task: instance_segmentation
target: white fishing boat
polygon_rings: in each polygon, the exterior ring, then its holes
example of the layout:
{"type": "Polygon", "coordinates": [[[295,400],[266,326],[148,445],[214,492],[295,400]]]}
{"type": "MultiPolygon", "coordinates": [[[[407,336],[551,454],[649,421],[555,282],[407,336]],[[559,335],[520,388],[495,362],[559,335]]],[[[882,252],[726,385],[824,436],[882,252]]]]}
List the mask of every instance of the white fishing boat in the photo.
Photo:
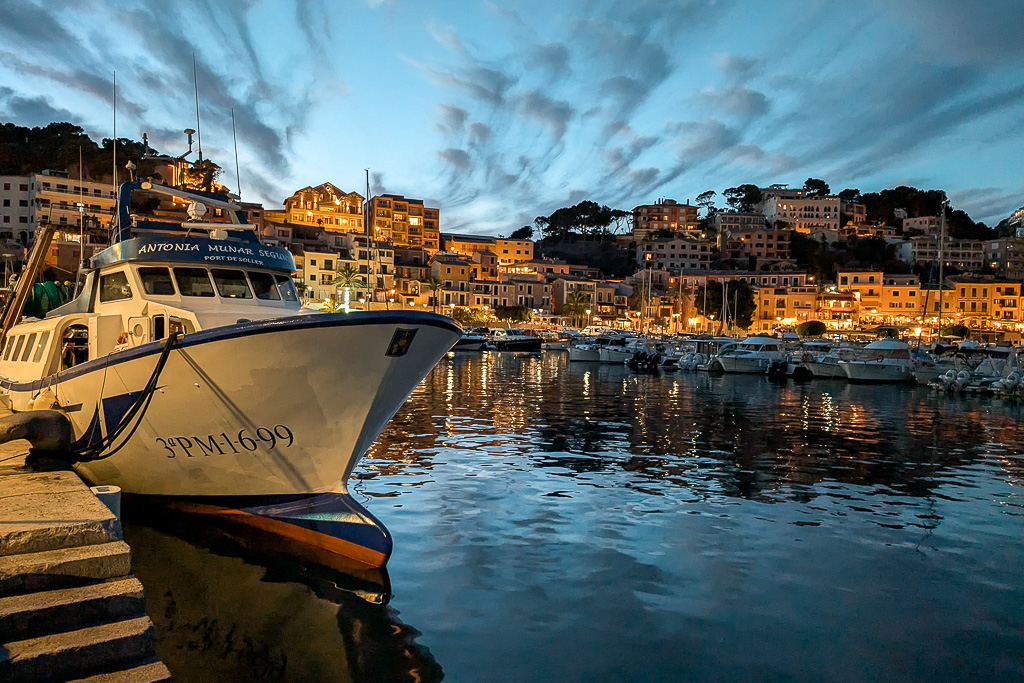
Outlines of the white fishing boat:
{"type": "Polygon", "coordinates": [[[786,355],[780,340],[770,337],[757,336],[747,338],[735,346],[722,349],[714,358],[725,373],[766,373],[773,363],[786,361],[786,355]]]}
{"type": "Polygon", "coordinates": [[[461,328],[448,317],[422,312],[311,313],[302,309],[291,275],[295,265],[288,250],[261,245],[238,207],[221,195],[189,192],[143,183],[126,183],[119,188],[119,212],[111,246],[92,258],[80,296],[40,318],[17,321],[21,309],[5,311],[3,348],[0,357],[0,398],[14,411],[57,408],[71,421],[75,441],[72,448],[75,469],[90,483],[119,486],[125,493],[187,498],[201,509],[238,511],[262,516],[269,526],[296,523],[280,520],[314,509],[333,519],[318,525],[311,517],[297,524],[307,530],[350,524],[355,531],[337,534],[341,543],[358,546],[351,555],[370,564],[383,564],[391,550],[388,532],[347,495],[346,482],[355,465],[414,388],[461,336],[461,328]],[[173,223],[163,214],[147,219],[132,213],[133,200],[189,201],[191,221],[173,223]],[[203,222],[203,214],[211,208],[232,222],[203,222]]]}
{"type": "Polygon", "coordinates": [[[869,344],[853,359],[838,361],[850,382],[914,382],[914,363],[909,345],[899,340],[883,339],[869,344]]]}

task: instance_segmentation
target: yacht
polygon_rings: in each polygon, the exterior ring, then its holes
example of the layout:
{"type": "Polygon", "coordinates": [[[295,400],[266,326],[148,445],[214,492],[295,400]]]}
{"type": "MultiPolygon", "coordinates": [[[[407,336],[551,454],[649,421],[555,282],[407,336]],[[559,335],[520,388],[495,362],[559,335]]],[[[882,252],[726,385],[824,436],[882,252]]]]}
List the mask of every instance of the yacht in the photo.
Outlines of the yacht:
{"type": "Polygon", "coordinates": [[[721,370],[727,373],[766,373],[773,363],[786,362],[786,354],[780,340],[771,337],[761,336],[747,338],[735,346],[722,349],[714,358],[721,370]]]}
{"type": "Polygon", "coordinates": [[[797,375],[799,370],[803,370],[813,378],[836,379],[846,379],[847,375],[840,364],[841,360],[851,360],[856,357],[858,349],[852,346],[844,345],[835,345],[827,341],[815,341],[806,343],[800,357],[800,362],[793,373],[797,375]]]}
{"type": "Polygon", "coordinates": [[[867,344],[855,358],[847,360],[840,360],[839,364],[850,381],[859,382],[915,382],[914,363],[910,346],[904,342],[892,339],[885,339],[867,344]]]}
{"type": "Polygon", "coordinates": [[[0,369],[0,398],[11,410],[58,409],[72,423],[74,468],[90,484],[119,486],[125,493],[188,498],[203,511],[260,516],[267,525],[290,525],[291,532],[315,535],[330,526],[338,543],[355,549],[350,555],[369,564],[384,564],[390,551],[390,537],[382,526],[347,493],[346,482],[356,464],[415,387],[461,336],[461,328],[450,318],[431,313],[398,311],[322,313],[303,308],[291,276],[296,267],[288,250],[260,244],[240,207],[226,196],[131,181],[120,186],[111,246],[92,257],[79,296],[39,318],[19,318],[53,231],[40,238],[18,292],[4,314],[0,369]],[[187,203],[188,219],[173,212],[187,203]],[[147,216],[135,212],[156,205],[160,207],[147,216]]]}
{"type": "Polygon", "coordinates": [[[486,349],[488,342],[486,336],[474,332],[464,332],[452,347],[451,351],[482,351],[486,349]]]}
{"type": "Polygon", "coordinates": [[[498,351],[517,351],[538,352],[542,350],[542,338],[528,335],[522,330],[514,328],[496,328],[491,330],[488,339],[489,345],[498,351]]]}
{"type": "Polygon", "coordinates": [[[639,339],[631,335],[620,334],[610,337],[605,344],[600,345],[598,349],[599,361],[606,364],[624,364],[630,360],[637,351],[639,339]]]}

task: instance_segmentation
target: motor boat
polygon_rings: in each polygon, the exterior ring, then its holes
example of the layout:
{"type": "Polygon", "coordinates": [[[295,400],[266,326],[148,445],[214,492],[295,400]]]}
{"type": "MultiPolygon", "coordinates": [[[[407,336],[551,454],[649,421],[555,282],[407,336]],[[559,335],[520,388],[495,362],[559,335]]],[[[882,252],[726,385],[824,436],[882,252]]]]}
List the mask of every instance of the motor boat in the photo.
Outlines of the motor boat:
{"type": "Polygon", "coordinates": [[[451,349],[453,351],[471,351],[476,352],[485,350],[488,345],[488,341],[486,337],[482,335],[469,332],[464,332],[451,349]]]}
{"type": "Polygon", "coordinates": [[[23,279],[29,287],[17,289],[4,313],[0,365],[0,399],[12,410],[57,409],[66,415],[73,429],[71,456],[75,470],[90,484],[119,486],[125,493],[186,499],[198,510],[257,518],[265,525],[324,539],[324,547],[339,548],[365,564],[382,565],[392,550],[388,531],[347,493],[346,481],[364,453],[420,381],[462,335],[454,320],[434,313],[397,311],[321,313],[303,309],[291,275],[296,267],[288,250],[261,244],[238,205],[226,196],[131,181],[120,186],[110,246],[92,257],[77,298],[36,318],[20,316],[53,233],[41,231],[23,279]],[[161,207],[146,217],[142,207],[155,205],[161,207]],[[189,217],[173,214],[185,203],[189,217]],[[205,220],[211,209],[223,222],[205,220]]]}
{"type": "Polygon", "coordinates": [[[859,382],[914,382],[914,364],[910,346],[904,342],[892,339],[885,339],[867,344],[855,358],[839,361],[839,365],[843,370],[850,381],[859,382]]]}
{"type": "Polygon", "coordinates": [[[784,362],[786,358],[786,354],[781,342],[776,338],[764,336],[757,336],[747,338],[735,346],[723,349],[714,357],[714,361],[720,366],[721,370],[727,373],[766,373],[773,363],[784,362]]]}
{"type": "Polygon", "coordinates": [[[491,330],[488,336],[488,343],[494,350],[506,352],[520,351],[531,352],[538,352],[542,350],[542,341],[540,337],[527,335],[523,330],[512,328],[496,328],[491,330]]]}

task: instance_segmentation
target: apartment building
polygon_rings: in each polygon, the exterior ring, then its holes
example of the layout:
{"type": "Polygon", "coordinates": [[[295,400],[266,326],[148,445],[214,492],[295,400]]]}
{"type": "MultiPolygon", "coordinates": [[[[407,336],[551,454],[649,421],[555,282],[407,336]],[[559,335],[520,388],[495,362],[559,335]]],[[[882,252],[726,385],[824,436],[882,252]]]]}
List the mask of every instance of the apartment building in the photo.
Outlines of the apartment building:
{"type": "Polygon", "coordinates": [[[893,275],[887,274],[883,276],[882,295],[880,303],[879,313],[889,322],[893,323],[900,322],[900,318],[908,319],[920,317],[923,313],[924,301],[918,276],[909,274],[903,275],[893,275]]]}
{"type": "Polygon", "coordinates": [[[728,270],[720,270],[701,273],[683,273],[671,285],[673,289],[702,287],[710,280],[713,285],[734,280],[740,280],[745,281],[753,287],[802,287],[814,282],[814,278],[803,272],[781,271],[776,272],[728,270]]]}
{"type": "Polygon", "coordinates": [[[838,230],[840,223],[841,200],[836,196],[824,197],[808,197],[802,189],[793,189],[783,186],[773,186],[762,190],[762,199],[757,208],[773,226],[779,221],[783,221],[799,233],[812,234],[821,230],[838,230]]]}
{"type": "Polygon", "coordinates": [[[114,188],[111,184],[70,179],[65,172],[45,171],[24,176],[0,176],[0,239],[18,239],[26,243],[31,240],[38,225],[44,222],[52,223],[60,226],[79,226],[81,218],[96,226],[108,227],[112,223],[115,201],[114,188]]]}
{"type": "Polygon", "coordinates": [[[441,236],[441,244],[444,251],[451,253],[457,253],[469,256],[480,251],[490,251],[497,256],[499,265],[508,265],[516,263],[533,261],[534,255],[534,242],[530,240],[516,240],[492,236],[457,234],[446,233],[441,236]]]}
{"type": "Polygon", "coordinates": [[[299,190],[284,201],[285,210],[268,210],[264,212],[265,219],[270,222],[282,224],[290,223],[320,228],[328,232],[339,233],[364,233],[363,210],[364,197],[356,192],[345,192],[328,182],[314,187],[308,186],[299,190]]]}
{"type": "Polygon", "coordinates": [[[769,332],[779,326],[790,326],[817,319],[817,303],[819,295],[817,288],[804,286],[790,287],[772,287],[758,287],[755,292],[755,300],[757,307],[754,314],[753,330],[759,332],[769,332]]]}
{"type": "Polygon", "coordinates": [[[984,259],[986,266],[996,271],[1002,276],[1013,279],[1024,279],[1024,239],[1019,236],[983,241],[984,253],[984,259]]]}
{"type": "MultiPolygon", "coordinates": [[[[943,253],[945,265],[964,271],[979,271],[984,267],[986,259],[986,252],[984,242],[975,240],[966,240],[946,239],[943,253]]],[[[939,262],[939,240],[937,236],[917,236],[901,242],[897,248],[897,258],[902,261],[908,263],[925,265],[939,262]]]]}
{"type": "Polygon", "coordinates": [[[636,263],[639,268],[652,268],[667,271],[674,274],[685,271],[709,270],[714,251],[711,243],[697,239],[685,237],[675,237],[673,238],[646,239],[637,246],[636,255],[636,263]]]}
{"type": "Polygon", "coordinates": [[[939,216],[925,216],[921,217],[907,218],[903,219],[903,233],[909,235],[939,235],[941,227],[941,220],[939,216]]]}
{"type": "Polygon", "coordinates": [[[672,199],[658,199],[655,203],[637,206],[632,210],[633,222],[633,236],[636,241],[645,239],[650,233],[665,230],[674,232],[695,231],[699,229],[698,207],[690,205],[688,201],[683,205],[672,199]]]}
{"type": "Polygon", "coordinates": [[[401,195],[385,194],[371,198],[370,206],[370,218],[375,237],[391,243],[396,247],[421,247],[432,253],[440,251],[439,209],[425,206],[423,200],[407,198],[401,195]]]}
{"type": "Polygon", "coordinates": [[[588,309],[593,313],[597,308],[597,294],[598,282],[584,277],[568,275],[559,275],[551,278],[551,311],[556,314],[561,315],[568,302],[568,297],[572,291],[582,291],[589,299],[588,309]]]}
{"type": "Polygon", "coordinates": [[[853,293],[861,311],[877,315],[882,306],[883,271],[838,271],[837,276],[837,291],[853,293]]]}
{"type": "Polygon", "coordinates": [[[744,228],[726,228],[719,232],[719,248],[723,258],[740,261],[749,261],[752,257],[759,264],[789,259],[791,230],[779,230],[767,227],[763,222],[761,225],[744,228]]]}
{"type": "Polygon", "coordinates": [[[981,280],[969,277],[950,278],[953,289],[953,315],[967,323],[973,320],[977,323],[984,321],[990,322],[999,321],[1021,321],[1020,304],[1022,286],[1019,281],[999,280],[981,280]]]}

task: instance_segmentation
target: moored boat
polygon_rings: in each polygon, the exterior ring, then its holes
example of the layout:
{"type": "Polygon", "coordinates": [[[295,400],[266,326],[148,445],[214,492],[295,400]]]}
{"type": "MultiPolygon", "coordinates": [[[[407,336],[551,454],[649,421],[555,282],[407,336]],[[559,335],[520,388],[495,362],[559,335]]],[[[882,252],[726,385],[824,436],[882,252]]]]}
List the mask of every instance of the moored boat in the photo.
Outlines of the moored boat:
{"type": "Polygon", "coordinates": [[[747,338],[735,346],[722,349],[714,358],[724,372],[729,373],[766,373],[773,363],[785,361],[786,356],[781,343],[778,339],[764,336],[756,336],[747,338]]]}
{"type": "Polygon", "coordinates": [[[868,344],[854,359],[840,360],[839,365],[851,382],[914,382],[914,362],[912,358],[910,346],[904,342],[892,339],[884,339],[868,344]]]}
{"type": "MultiPolygon", "coordinates": [[[[384,564],[391,549],[386,530],[347,495],[346,482],[357,462],[412,390],[462,334],[458,325],[445,316],[422,312],[311,313],[302,308],[291,274],[295,267],[289,251],[260,244],[238,208],[225,197],[131,182],[120,186],[117,222],[111,246],[92,258],[80,296],[39,319],[26,319],[9,327],[0,354],[0,397],[14,411],[57,407],[73,425],[75,468],[89,483],[119,486],[125,493],[182,498],[214,510],[266,509],[294,518],[314,496],[310,509],[334,510],[342,517],[356,519],[375,540],[361,561],[384,564]],[[132,212],[135,200],[165,201],[172,197],[190,203],[192,220],[173,222],[164,213],[147,219],[132,212]],[[231,223],[211,223],[200,220],[207,209],[219,209],[231,223]]],[[[343,541],[366,548],[363,539],[343,541]]],[[[6,320],[13,322],[21,311],[13,311],[6,320]]]]}

